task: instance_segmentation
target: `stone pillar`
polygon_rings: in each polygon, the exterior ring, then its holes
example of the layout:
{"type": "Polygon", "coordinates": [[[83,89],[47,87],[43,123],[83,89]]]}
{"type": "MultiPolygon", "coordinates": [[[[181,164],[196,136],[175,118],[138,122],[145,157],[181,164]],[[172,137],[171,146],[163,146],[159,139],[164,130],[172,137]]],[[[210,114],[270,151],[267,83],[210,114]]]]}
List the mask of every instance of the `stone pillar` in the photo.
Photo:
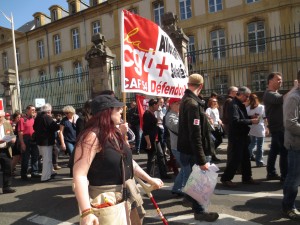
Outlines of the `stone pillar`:
{"type": "Polygon", "coordinates": [[[104,35],[98,33],[93,36],[91,40],[94,44],[88,52],[86,53],[85,58],[88,62],[89,66],[89,74],[92,93],[92,97],[97,96],[101,91],[106,90],[114,90],[114,83],[113,76],[110,70],[112,64],[115,56],[111,51],[104,43],[106,42],[104,35]]]}
{"type": "Polygon", "coordinates": [[[17,111],[19,111],[18,103],[18,99],[16,83],[16,74],[15,70],[9,69],[4,72],[4,77],[1,83],[3,85],[4,89],[4,100],[6,104],[4,105],[5,112],[9,112],[11,114],[17,111]]]}
{"type": "Polygon", "coordinates": [[[189,40],[187,36],[184,33],[182,29],[177,26],[178,19],[177,15],[175,15],[171,12],[166,12],[162,17],[162,28],[169,36],[173,42],[183,61],[187,70],[188,66],[188,63],[186,55],[187,51],[187,45],[189,40]]]}

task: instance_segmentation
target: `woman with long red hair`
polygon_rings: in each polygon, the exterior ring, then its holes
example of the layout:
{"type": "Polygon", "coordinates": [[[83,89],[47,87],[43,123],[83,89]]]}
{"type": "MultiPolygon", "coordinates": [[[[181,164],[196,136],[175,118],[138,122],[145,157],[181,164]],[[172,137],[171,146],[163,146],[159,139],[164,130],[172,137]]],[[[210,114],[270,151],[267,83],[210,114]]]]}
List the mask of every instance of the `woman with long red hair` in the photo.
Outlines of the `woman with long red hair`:
{"type": "MultiPolygon", "coordinates": [[[[163,183],[160,179],[151,177],[145,172],[141,168],[132,158],[131,150],[125,139],[123,134],[117,125],[121,124],[121,115],[124,104],[118,101],[112,95],[100,95],[92,100],[91,105],[92,116],[86,125],[84,130],[79,135],[75,153],[73,173],[73,181],[74,189],[81,213],[81,223],[87,225],[96,225],[101,223],[91,209],[90,200],[102,193],[109,191],[108,187],[120,192],[122,188],[122,157],[125,165],[125,181],[136,176],[150,184],[156,189],[162,187],[163,183]]],[[[131,209],[130,217],[132,225],[141,223],[132,222],[138,219],[132,215],[137,215],[141,221],[144,214],[144,210],[138,201],[131,209]]]]}

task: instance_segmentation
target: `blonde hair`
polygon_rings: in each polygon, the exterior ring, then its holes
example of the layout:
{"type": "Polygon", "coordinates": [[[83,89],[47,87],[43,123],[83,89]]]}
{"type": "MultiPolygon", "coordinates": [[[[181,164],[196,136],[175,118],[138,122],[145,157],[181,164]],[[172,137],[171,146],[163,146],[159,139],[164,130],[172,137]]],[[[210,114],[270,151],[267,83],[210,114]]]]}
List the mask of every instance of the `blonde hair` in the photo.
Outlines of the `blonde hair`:
{"type": "Polygon", "coordinates": [[[73,106],[67,105],[69,106],[65,106],[62,110],[64,113],[69,112],[73,114],[75,114],[76,111],[75,110],[73,106]]]}

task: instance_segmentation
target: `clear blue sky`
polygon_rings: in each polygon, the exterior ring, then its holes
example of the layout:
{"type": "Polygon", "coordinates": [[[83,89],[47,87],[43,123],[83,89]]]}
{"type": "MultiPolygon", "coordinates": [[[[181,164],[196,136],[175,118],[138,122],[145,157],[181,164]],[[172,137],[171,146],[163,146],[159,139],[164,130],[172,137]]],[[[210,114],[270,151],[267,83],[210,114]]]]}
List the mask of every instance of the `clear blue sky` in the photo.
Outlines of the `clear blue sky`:
{"type": "MultiPolygon", "coordinates": [[[[27,22],[33,20],[33,16],[32,15],[37,12],[42,12],[49,16],[50,16],[49,7],[53,5],[59,5],[63,7],[64,9],[68,10],[67,4],[67,0],[0,0],[0,10],[4,12],[6,15],[10,17],[12,12],[14,20],[14,25],[15,29],[17,29],[27,22]]],[[[10,24],[0,12],[0,26],[10,28],[10,24]]],[[[88,1],[83,1],[86,2],[90,2],[88,1]]]]}

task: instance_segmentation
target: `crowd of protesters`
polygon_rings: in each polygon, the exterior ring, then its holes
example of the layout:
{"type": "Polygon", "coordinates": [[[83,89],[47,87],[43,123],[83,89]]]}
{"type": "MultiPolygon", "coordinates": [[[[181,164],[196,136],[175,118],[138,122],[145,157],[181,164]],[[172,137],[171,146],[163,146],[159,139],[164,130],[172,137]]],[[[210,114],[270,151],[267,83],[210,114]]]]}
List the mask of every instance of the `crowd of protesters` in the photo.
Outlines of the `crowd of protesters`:
{"type": "MultiPolygon", "coordinates": [[[[231,189],[237,187],[237,183],[231,182],[236,173],[242,173],[242,184],[258,186],[259,182],[252,178],[251,161],[255,161],[257,167],[266,167],[266,180],[278,180],[283,184],[284,192],[283,211],[286,217],[295,220],[300,220],[300,214],[295,206],[296,190],[300,183],[300,176],[298,170],[299,161],[294,161],[298,158],[299,144],[299,115],[294,116],[295,110],[299,112],[299,87],[296,80],[294,88],[283,96],[278,91],[282,83],[282,75],[278,71],[268,75],[268,87],[264,94],[261,105],[258,97],[247,87],[237,87],[233,86],[228,89],[228,96],[220,108],[219,102],[220,98],[217,93],[212,93],[209,99],[205,102],[200,93],[203,86],[203,77],[198,74],[192,74],[189,78],[188,87],[183,98],[153,98],[148,100],[148,108],[141,117],[135,101],[131,102],[127,114],[128,127],[127,134],[134,137],[130,142],[132,153],[139,154],[146,151],[148,157],[146,170],[149,175],[154,176],[155,166],[157,162],[161,179],[171,179],[171,171],[176,177],[171,193],[184,198],[183,205],[190,201],[196,220],[215,221],[218,217],[218,213],[207,213],[204,208],[192,198],[184,194],[182,190],[186,183],[193,164],[199,165],[202,170],[207,170],[207,163],[213,162],[217,163],[221,161],[217,156],[218,148],[223,141],[224,136],[228,136],[227,157],[227,165],[221,177],[221,184],[231,189]],[[271,144],[267,161],[264,160],[263,148],[264,138],[271,134],[271,144]],[[275,163],[278,153],[280,157],[280,175],[276,172],[275,163]],[[292,106],[297,107],[291,111],[292,106]],[[288,114],[283,114],[285,110],[288,114]]],[[[0,110],[0,160],[3,173],[3,193],[12,193],[16,191],[12,186],[12,176],[18,174],[16,164],[21,163],[20,178],[24,181],[38,178],[42,182],[48,182],[55,178],[57,170],[61,168],[58,164],[58,155],[61,150],[70,156],[69,165],[71,178],[73,176],[74,154],[77,138],[91,117],[91,99],[85,105],[80,116],[76,114],[76,110],[71,106],[65,106],[62,110],[64,116],[52,114],[52,106],[48,103],[41,107],[38,112],[33,105],[26,106],[26,114],[15,113],[11,115],[0,110]],[[7,141],[1,141],[6,134],[13,137],[7,141]]],[[[105,92],[104,95],[114,96],[113,92],[105,92]]],[[[298,72],[298,83],[300,79],[300,72],[298,72]]],[[[118,128],[123,129],[121,123],[118,128]]]]}

